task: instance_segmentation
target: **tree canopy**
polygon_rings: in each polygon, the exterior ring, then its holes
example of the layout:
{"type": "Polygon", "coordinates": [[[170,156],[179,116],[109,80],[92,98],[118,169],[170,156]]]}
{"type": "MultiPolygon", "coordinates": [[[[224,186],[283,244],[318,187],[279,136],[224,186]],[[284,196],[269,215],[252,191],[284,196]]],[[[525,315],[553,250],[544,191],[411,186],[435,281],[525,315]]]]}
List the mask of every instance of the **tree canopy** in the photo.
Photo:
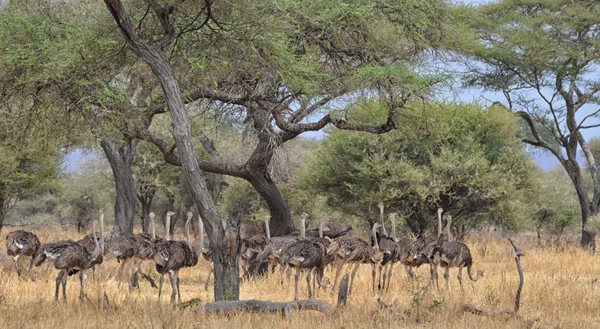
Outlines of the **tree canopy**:
{"type": "MultiPolygon", "coordinates": [[[[517,228],[524,222],[529,212],[526,205],[526,198],[534,193],[536,183],[532,176],[534,165],[515,136],[517,126],[515,117],[503,108],[495,107],[484,110],[475,105],[412,103],[400,114],[403,126],[399,129],[384,135],[378,135],[332,130],[318,151],[317,159],[309,168],[305,184],[309,188],[324,195],[331,206],[342,209],[350,214],[363,216],[371,225],[379,212],[372,211],[379,202],[383,202],[390,210],[399,212],[414,233],[422,233],[434,224],[436,210],[440,207],[454,216],[454,227],[462,233],[485,223],[517,228]]],[[[353,110],[355,116],[365,116],[377,109],[380,115],[384,114],[378,101],[367,100],[353,110]]]]}

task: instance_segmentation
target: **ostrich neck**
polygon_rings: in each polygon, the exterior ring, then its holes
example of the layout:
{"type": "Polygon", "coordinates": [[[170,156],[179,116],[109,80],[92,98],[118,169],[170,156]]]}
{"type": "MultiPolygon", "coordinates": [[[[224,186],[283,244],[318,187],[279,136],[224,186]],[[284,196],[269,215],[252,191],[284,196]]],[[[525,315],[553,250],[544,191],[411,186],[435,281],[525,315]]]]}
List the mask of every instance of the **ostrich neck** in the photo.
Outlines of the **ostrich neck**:
{"type": "Polygon", "coordinates": [[[265,229],[265,234],[267,239],[270,239],[271,238],[270,233],[269,222],[268,218],[266,218],[264,219],[265,229]]]}
{"type": "Polygon", "coordinates": [[[380,212],[380,223],[382,230],[383,234],[387,236],[387,233],[384,222],[384,206],[382,204],[379,206],[380,212]]]}
{"type": "Polygon", "coordinates": [[[150,217],[151,223],[150,221],[152,233],[152,238],[153,240],[156,239],[155,223],[154,216],[152,216],[150,217]]]}
{"type": "Polygon", "coordinates": [[[379,245],[377,239],[377,229],[374,225],[372,231],[372,236],[374,243],[374,248],[378,250],[379,250],[379,245]]]}
{"type": "Polygon", "coordinates": [[[104,213],[101,213],[100,216],[100,249],[103,253],[104,251],[105,244],[104,237],[104,213]]]}
{"type": "Polygon", "coordinates": [[[437,212],[438,216],[438,230],[437,234],[438,238],[441,236],[442,228],[442,223],[441,212],[439,211],[437,212]]]}
{"type": "Polygon", "coordinates": [[[165,225],[165,237],[164,239],[168,241],[171,239],[170,232],[170,227],[171,215],[167,215],[165,225]]]}
{"type": "Polygon", "coordinates": [[[194,250],[192,247],[190,236],[190,231],[189,227],[191,223],[191,217],[188,217],[187,221],[186,219],[185,227],[186,239],[188,246],[191,249],[189,250],[194,250]]]}
{"type": "Polygon", "coordinates": [[[91,261],[95,260],[98,256],[100,252],[100,245],[98,242],[97,236],[96,233],[96,222],[95,220],[92,224],[92,233],[93,239],[95,243],[95,248],[91,256],[91,261]]]}
{"type": "Polygon", "coordinates": [[[304,222],[306,222],[305,218],[302,218],[301,221],[301,226],[300,230],[301,228],[300,234],[301,232],[301,237],[304,238],[306,237],[306,226],[305,228],[306,223],[304,222]]]}
{"type": "Polygon", "coordinates": [[[323,228],[324,224],[321,220],[319,227],[319,237],[322,238],[323,238],[323,228]]]}

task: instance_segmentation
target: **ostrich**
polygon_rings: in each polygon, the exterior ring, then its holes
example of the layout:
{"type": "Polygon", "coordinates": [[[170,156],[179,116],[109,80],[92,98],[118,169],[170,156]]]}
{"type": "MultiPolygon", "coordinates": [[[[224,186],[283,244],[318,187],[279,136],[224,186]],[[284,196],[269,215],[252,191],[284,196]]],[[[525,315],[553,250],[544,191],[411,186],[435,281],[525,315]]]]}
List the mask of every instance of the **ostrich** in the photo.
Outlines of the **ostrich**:
{"type": "Polygon", "coordinates": [[[397,257],[397,245],[394,239],[384,234],[379,236],[376,231],[374,238],[371,242],[373,247],[377,241],[378,249],[382,254],[382,257],[378,267],[379,271],[378,288],[379,291],[384,290],[387,282],[389,286],[389,283],[387,279],[388,271],[389,273],[390,277],[394,261],[397,257]],[[382,276],[383,278],[383,285],[382,282],[382,276]]]}
{"type": "Polygon", "coordinates": [[[80,290],[80,298],[82,301],[85,296],[84,291],[84,286],[86,275],[86,270],[91,267],[93,263],[100,254],[100,245],[96,236],[96,229],[97,221],[92,222],[92,235],[95,246],[94,250],[90,252],[80,244],[71,240],[48,243],[43,245],[35,258],[35,266],[39,266],[47,259],[51,261],[59,273],[56,279],[55,300],[58,300],[59,287],[62,282],[63,299],[66,303],[66,289],[67,277],[79,272],[81,289],[80,290]]]}
{"type": "Polygon", "coordinates": [[[441,240],[438,244],[435,251],[438,255],[440,261],[439,265],[445,269],[444,276],[446,288],[448,289],[449,267],[458,267],[458,273],[457,277],[461,286],[462,286],[462,269],[466,266],[469,278],[473,281],[477,281],[484,276],[484,272],[480,270],[477,273],[475,277],[473,277],[471,268],[472,268],[473,259],[469,248],[463,243],[456,241],[445,241],[441,240]]]}
{"type": "Polygon", "coordinates": [[[305,224],[307,215],[303,214],[301,222],[301,239],[286,248],[281,254],[280,262],[282,267],[286,265],[296,269],[295,278],[295,295],[294,299],[298,301],[298,283],[301,269],[308,269],[308,273],[306,277],[309,298],[312,298],[313,291],[311,289],[311,278],[313,269],[316,269],[316,279],[321,287],[326,288],[326,284],[323,276],[324,268],[327,264],[327,259],[334,255],[328,250],[327,246],[320,241],[315,239],[305,239],[305,224]]]}
{"type": "Polygon", "coordinates": [[[471,269],[473,261],[470,249],[463,243],[456,241],[450,241],[452,216],[446,215],[447,223],[446,229],[448,236],[448,240],[445,240],[440,237],[437,243],[434,247],[433,254],[436,263],[444,269],[444,275],[446,290],[450,287],[448,281],[449,277],[449,271],[450,267],[458,267],[458,273],[457,277],[461,286],[462,286],[462,269],[467,266],[468,276],[473,281],[477,281],[484,276],[484,271],[479,270],[474,278],[471,269]]]}
{"type": "Polygon", "coordinates": [[[157,288],[157,286],[153,279],[141,270],[141,265],[144,260],[153,259],[154,255],[154,247],[157,242],[163,240],[156,237],[155,224],[155,213],[151,212],[149,214],[152,235],[144,233],[133,235],[133,237],[137,246],[137,252],[134,257],[134,262],[132,274],[130,280],[130,288],[139,288],[138,279],[138,274],[140,275],[149,282],[153,288],[157,288]]]}
{"type": "Polygon", "coordinates": [[[353,281],[360,265],[366,263],[370,264],[372,268],[372,293],[375,294],[376,270],[376,266],[382,258],[382,254],[377,243],[377,229],[382,225],[379,223],[374,223],[371,233],[371,238],[375,245],[372,247],[368,242],[356,237],[349,237],[343,236],[335,240],[334,243],[341,245],[337,254],[337,267],[333,287],[331,293],[333,295],[339,276],[344,264],[349,263],[354,263],[354,268],[350,276],[348,296],[352,294],[353,281]]]}
{"type": "Polygon", "coordinates": [[[438,225],[437,234],[438,238],[436,239],[429,237],[420,236],[413,245],[413,249],[414,253],[413,260],[416,264],[425,261],[430,264],[430,273],[431,277],[430,281],[430,285],[434,285],[439,288],[438,275],[437,268],[440,264],[439,253],[439,247],[444,241],[442,234],[443,227],[442,224],[442,217],[443,209],[438,207],[437,214],[438,225]]]}
{"type": "MultiPolygon", "coordinates": [[[[258,261],[257,260],[260,254],[264,251],[267,244],[267,240],[269,235],[268,221],[271,216],[267,215],[263,217],[264,223],[264,235],[257,234],[243,239],[242,244],[241,256],[242,266],[245,272],[244,277],[249,277],[253,271],[258,271],[260,275],[260,267],[264,260],[258,261]]],[[[266,273],[268,276],[268,268],[266,273]]]]}
{"type": "MultiPolygon", "coordinates": [[[[269,263],[269,272],[273,272],[276,265],[280,262],[280,258],[283,251],[288,247],[296,242],[297,242],[301,239],[296,236],[289,236],[271,237],[270,234],[269,224],[270,216],[265,216],[264,220],[265,222],[266,244],[262,251],[257,255],[256,260],[257,263],[260,264],[266,259],[269,263]]],[[[285,269],[283,265],[280,265],[281,283],[283,285],[283,273],[285,269]]],[[[304,217],[309,215],[303,214],[304,217]]]]}
{"type": "Polygon", "coordinates": [[[181,302],[179,283],[179,270],[184,267],[192,267],[196,265],[198,261],[198,256],[202,246],[197,244],[193,247],[190,238],[189,228],[193,214],[189,211],[187,214],[188,218],[185,224],[186,242],[180,241],[174,241],[170,240],[169,227],[169,221],[167,222],[165,240],[156,244],[154,250],[154,260],[156,264],[156,270],[160,275],[158,300],[160,300],[164,278],[164,274],[168,273],[172,289],[171,299],[171,303],[175,303],[175,299],[181,302]]]}
{"type": "Polygon", "coordinates": [[[13,260],[15,264],[16,270],[19,278],[21,278],[21,258],[30,257],[29,273],[32,281],[36,281],[32,271],[32,267],[34,262],[34,258],[40,247],[40,242],[37,236],[33,233],[21,230],[13,231],[7,234],[6,239],[6,247],[8,256],[13,256],[13,260]]]}

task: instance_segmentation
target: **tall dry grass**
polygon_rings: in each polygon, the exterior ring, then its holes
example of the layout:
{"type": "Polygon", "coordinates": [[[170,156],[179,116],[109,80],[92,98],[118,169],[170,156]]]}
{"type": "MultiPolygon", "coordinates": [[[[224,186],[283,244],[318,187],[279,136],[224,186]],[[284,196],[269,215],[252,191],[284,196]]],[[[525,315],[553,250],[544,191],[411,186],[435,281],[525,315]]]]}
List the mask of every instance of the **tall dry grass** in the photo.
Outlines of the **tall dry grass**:
{"type": "MultiPolygon", "coordinates": [[[[89,273],[86,288],[88,299],[84,303],[78,300],[79,284],[77,276],[70,277],[67,286],[68,303],[53,301],[56,270],[46,265],[38,268],[38,281],[18,280],[12,263],[2,248],[0,286],[0,328],[116,328],[303,328],[558,328],[598,328],[600,321],[600,303],[597,278],[600,274],[600,265],[595,255],[572,246],[557,250],[537,247],[533,239],[526,236],[516,237],[516,241],[526,256],[522,258],[525,281],[519,318],[507,315],[481,316],[461,312],[464,303],[472,303],[498,313],[514,306],[514,297],[518,282],[513,250],[507,240],[478,235],[468,241],[475,260],[474,269],[485,270],[485,277],[477,282],[470,282],[467,277],[462,288],[458,284],[455,270],[451,271],[450,290],[443,289],[443,276],[440,270],[441,287],[439,291],[425,289],[411,294],[411,286],[406,274],[400,266],[396,266],[391,291],[380,298],[392,307],[378,311],[377,297],[372,296],[370,266],[363,266],[359,272],[353,294],[346,309],[339,309],[335,316],[328,317],[316,312],[295,312],[288,321],[277,315],[251,314],[244,313],[227,317],[207,316],[201,312],[177,309],[169,304],[170,286],[167,279],[162,302],[157,302],[157,291],[142,280],[140,291],[129,292],[124,282],[119,289],[115,276],[116,260],[107,260],[105,267],[105,277],[102,282],[94,281],[89,273]],[[103,307],[102,297],[106,291],[110,306],[103,307]]],[[[277,301],[290,301],[293,297],[293,285],[280,286],[276,275],[265,279],[242,283],[241,299],[253,298],[277,301]]],[[[181,270],[181,290],[183,301],[198,297],[204,302],[212,301],[212,290],[204,291],[203,286],[210,265],[201,260],[198,267],[181,270]]],[[[76,232],[47,229],[36,231],[42,242],[77,237],[76,232]]],[[[418,269],[420,286],[425,286],[428,281],[428,267],[418,269]]],[[[303,277],[300,282],[300,298],[306,298],[306,285],[303,277]]],[[[333,304],[335,298],[321,292],[319,297],[333,304]]],[[[151,268],[151,264],[144,264],[145,269],[151,268]]],[[[3,242],[7,230],[0,237],[3,242]]],[[[151,276],[158,277],[152,269],[151,276]]]]}

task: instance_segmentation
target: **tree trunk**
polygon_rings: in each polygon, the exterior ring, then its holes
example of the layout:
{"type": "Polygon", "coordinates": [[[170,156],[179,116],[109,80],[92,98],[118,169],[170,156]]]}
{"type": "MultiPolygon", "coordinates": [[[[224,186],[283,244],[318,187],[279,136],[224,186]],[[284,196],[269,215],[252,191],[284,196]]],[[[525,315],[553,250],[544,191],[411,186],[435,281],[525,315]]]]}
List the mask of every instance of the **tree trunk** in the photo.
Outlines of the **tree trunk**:
{"type": "Polygon", "coordinates": [[[137,192],[132,170],[131,168],[138,140],[136,139],[128,139],[123,146],[117,147],[115,142],[109,140],[103,139],[100,144],[108,160],[111,167],[115,183],[116,193],[115,206],[115,222],[113,227],[112,234],[116,236],[122,236],[131,235],[133,231],[137,202],[137,192]]]}
{"type": "Polygon", "coordinates": [[[147,63],[160,83],[172,119],[173,135],[190,192],[203,221],[213,254],[214,266],[214,295],[215,301],[226,300],[239,300],[239,251],[241,243],[239,236],[239,223],[231,223],[226,231],[211,194],[206,183],[206,175],[200,168],[197,156],[194,150],[191,124],[186,111],[183,95],[166,53],[167,48],[175,38],[175,32],[170,20],[170,15],[173,11],[173,7],[166,7],[154,6],[154,10],[164,30],[164,36],[154,45],[149,45],[138,34],[120,0],[104,0],[107,7],[135,55],[147,63]]]}
{"type": "Polygon", "coordinates": [[[589,218],[597,214],[597,210],[592,209],[592,205],[590,201],[583,177],[581,175],[581,169],[579,165],[576,161],[571,159],[576,157],[574,154],[569,159],[562,162],[562,164],[574,185],[578,198],[579,204],[580,204],[582,223],[582,235],[580,243],[582,248],[589,248],[595,250],[595,238],[596,232],[587,231],[587,223],[589,218]]]}
{"type": "Polygon", "coordinates": [[[290,234],[295,229],[293,221],[292,221],[290,208],[287,200],[277,185],[272,180],[268,172],[267,166],[262,166],[262,167],[250,169],[248,179],[247,179],[267,204],[271,217],[270,224],[271,236],[281,236],[290,234]]]}
{"type": "Polygon", "coordinates": [[[153,200],[155,193],[150,194],[139,198],[141,204],[141,208],[142,212],[141,215],[141,219],[142,229],[144,233],[150,233],[150,229],[149,216],[153,200]]]}

